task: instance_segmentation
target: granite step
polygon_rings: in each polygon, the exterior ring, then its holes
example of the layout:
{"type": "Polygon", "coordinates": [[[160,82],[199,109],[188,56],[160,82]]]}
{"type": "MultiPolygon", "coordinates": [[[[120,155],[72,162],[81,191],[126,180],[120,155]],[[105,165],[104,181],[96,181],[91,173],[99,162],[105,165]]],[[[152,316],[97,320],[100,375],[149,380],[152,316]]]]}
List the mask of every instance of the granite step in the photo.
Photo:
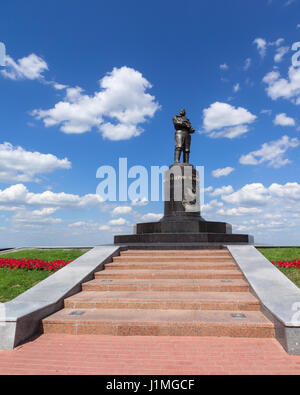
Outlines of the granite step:
{"type": "Polygon", "coordinates": [[[162,263],[158,262],[147,262],[149,263],[141,262],[120,262],[116,263],[110,263],[105,265],[105,270],[110,271],[115,269],[122,270],[143,270],[147,269],[152,270],[178,270],[182,269],[189,270],[225,270],[236,269],[237,265],[232,262],[218,262],[196,263],[189,263],[185,262],[181,263],[166,262],[162,263]]]}
{"type": "Polygon", "coordinates": [[[264,338],[274,337],[274,326],[260,311],[251,311],[243,312],[244,316],[234,318],[238,311],[196,310],[148,310],[126,309],[96,309],[82,310],[64,309],[43,320],[43,329],[45,334],[56,333],[60,333],[78,335],[105,335],[128,336],[202,336],[264,338]],[[79,316],[78,313],[84,313],[79,316]]]}
{"type": "Polygon", "coordinates": [[[65,308],[78,309],[147,309],[164,309],[168,310],[172,309],[195,310],[229,310],[252,311],[260,311],[260,302],[249,292],[241,292],[237,293],[231,292],[142,292],[136,292],[108,291],[104,292],[90,291],[84,291],[65,300],[65,308]]]}
{"type": "Polygon", "coordinates": [[[259,338],[274,337],[274,325],[260,312],[261,304],[250,292],[250,286],[227,250],[169,251],[130,250],[124,252],[111,263],[105,265],[105,270],[95,273],[95,279],[82,285],[82,292],[65,300],[65,308],[42,321],[45,333],[90,334],[128,336],[208,336],[255,337],[259,338]]]}
{"type": "Polygon", "coordinates": [[[244,277],[242,273],[238,270],[187,270],[183,269],[177,270],[141,270],[120,270],[116,269],[114,270],[106,271],[106,270],[99,272],[95,274],[95,279],[161,279],[171,280],[172,279],[243,279],[244,277]]]}
{"type": "Polygon", "coordinates": [[[190,263],[194,262],[198,263],[211,262],[233,262],[232,257],[227,256],[221,257],[223,256],[190,256],[190,257],[178,255],[176,256],[163,256],[165,255],[157,256],[152,255],[146,256],[141,256],[135,255],[137,256],[121,256],[113,258],[113,262],[117,263],[118,262],[131,262],[129,263],[136,262],[170,262],[172,263],[177,262],[181,263],[186,262],[190,263]]]}
{"type": "Polygon", "coordinates": [[[83,284],[82,287],[83,291],[138,291],[147,292],[160,291],[164,292],[177,291],[181,292],[185,291],[194,292],[248,292],[250,289],[249,285],[244,279],[174,279],[101,279],[96,279],[83,284]]]}
{"type": "Polygon", "coordinates": [[[177,255],[186,256],[231,256],[228,250],[126,250],[128,251],[123,251],[121,252],[121,256],[135,256],[137,255],[150,256],[162,255],[167,256],[179,256],[177,255]]]}

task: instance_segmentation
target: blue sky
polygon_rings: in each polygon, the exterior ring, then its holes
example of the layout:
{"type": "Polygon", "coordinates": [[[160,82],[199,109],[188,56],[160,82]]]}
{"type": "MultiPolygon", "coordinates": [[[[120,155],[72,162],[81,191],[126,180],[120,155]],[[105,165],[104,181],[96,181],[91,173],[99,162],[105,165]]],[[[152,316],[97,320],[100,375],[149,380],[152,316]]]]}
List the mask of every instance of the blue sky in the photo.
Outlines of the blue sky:
{"type": "Polygon", "coordinates": [[[300,216],[300,182],[299,175],[300,135],[300,66],[292,63],[293,44],[300,41],[300,0],[193,0],[183,1],[99,0],[28,1],[12,0],[0,6],[0,41],[6,45],[6,66],[0,69],[0,247],[49,244],[76,245],[92,245],[112,242],[114,233],[131,233],[135,222],[158,220],[163,210],[163,202],[134,205],[130,202],[102,203],[96,193],[97,184],[96,173],[98,166],[110,165],[117,168],[119,157],[128,157],[128,166],[141,165],[146,167],[168,165],[173,162],[174,138],[172,118],[183,106],[197,132],[193,137],[191,159],[194,165],[205,166],[205,183],[206,191],[203,215],[206,219],[231,222],[236,232],[254,234],[257,242],[288,244],[299,244],[300,216]]]}

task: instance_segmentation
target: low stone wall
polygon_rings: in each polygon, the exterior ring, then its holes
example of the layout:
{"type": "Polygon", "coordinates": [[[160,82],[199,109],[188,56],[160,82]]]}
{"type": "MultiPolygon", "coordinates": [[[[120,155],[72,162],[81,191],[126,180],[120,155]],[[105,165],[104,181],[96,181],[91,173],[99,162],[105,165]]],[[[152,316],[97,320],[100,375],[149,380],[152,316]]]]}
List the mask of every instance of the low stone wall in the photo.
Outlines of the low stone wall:
{"type": "Polygon", "coordinates": [[[81,291],[81,287],[82,283],[92,280],[95,272],[103,270],[105,264],[111,262],[114,256],[119,256],[122,248],[115,246],[100,246],[94,248],[70,264],[11,301],[0,305],[0,349],[11,350],[25,341],[33,335],[40,332],[41,326],[41,320],[50,315],[63,308],[65,299],[81,291]]]}
{"type": "Polygon", "coordinates": [[[275,325],[276,337],[288,353],[294,355],[300,355],[300,289],[292,282],[270,262],[253,246],[237,246],[229,245],[227,247],[233,258],[243,273],[250,285],[252,291],[260,301],[262,305],[262,311],[275,325]]]}

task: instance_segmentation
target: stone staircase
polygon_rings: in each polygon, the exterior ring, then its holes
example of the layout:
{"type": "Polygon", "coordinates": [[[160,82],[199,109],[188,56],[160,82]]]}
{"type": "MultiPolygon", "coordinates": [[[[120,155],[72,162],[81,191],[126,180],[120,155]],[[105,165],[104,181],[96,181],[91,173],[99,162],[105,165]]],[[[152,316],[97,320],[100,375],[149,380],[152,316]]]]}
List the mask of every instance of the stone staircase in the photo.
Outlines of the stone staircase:
{"type": "Polygon", "coordinates": [[[274,325],[260,312],[260,303],[250,292],[249,285],[226,249],[222,250],[180,250],[164,251],[158,250],[130,250],[122,252],[120,257],[114,258],[113,263],[107,264],[104,271],[96,273],[93,281],[83,284],[82,292],[67,299],[64,309],[43,320],[43,333],[61,333],[79,335],[88,334],[107,335],[194,336],[219,336],[265,338],[274,336],[274,325]]]}

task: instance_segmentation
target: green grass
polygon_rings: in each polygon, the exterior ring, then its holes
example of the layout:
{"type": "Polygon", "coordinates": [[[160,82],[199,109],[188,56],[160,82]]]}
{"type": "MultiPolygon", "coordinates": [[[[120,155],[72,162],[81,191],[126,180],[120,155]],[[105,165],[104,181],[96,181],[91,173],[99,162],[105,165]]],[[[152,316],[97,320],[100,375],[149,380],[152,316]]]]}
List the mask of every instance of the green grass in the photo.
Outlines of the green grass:
{"type": "Polygon", "coordinates": [[[8,258],[10,257],[15,259],[22,258],[41,259],[45,261],[63,260],[67,261],[74,260],[84,254],[88,250],[76,250],[78,249],[70,250],[37,250],[27,250],[9,253],[4,254],[0,254],[0,258],[8,258]]]}
{"type": "Polygon", "coordinates": [[[300,248],[258,248],[258,249],[268,260],[273,261],[287,261],[300,260],[300,248]]]}
{"type": "MultiPolygon", "coordinates": [[[[300,260],[300,248],[257,248],[268,260],[273,262],[280,261],[287,261],[300,260]]],[[[283,273],[293,282],[300,288],[300,269],[292,268],[282,268],[275,266],[283,273]]]]}
{"type": "MultiPolygon", "coordinates": [[[[24,292],[48,277],[54,272],[45,270],[35,270],[15,269],[15,270],[4,268],[0,268],[0,303],[4,303],[13,299],[24,292]]],[[[15,259],[24,258],[41,259],[45,261],[63,260],[68,261],[75,260],[86,252],[86,250],[26,250],[10,253],[0,254],[0,258],[8,258],[10,257],[15,259]]]]}
{"type": "Polygon", "coordinates": [[[4,303],[11,300],[40,282],[50,276],[53,272],[45,270],[36,270],[30,271],[22,269],[18,269],[14,270],[5,268],[0,268],[0,303],[4,303]]]}

